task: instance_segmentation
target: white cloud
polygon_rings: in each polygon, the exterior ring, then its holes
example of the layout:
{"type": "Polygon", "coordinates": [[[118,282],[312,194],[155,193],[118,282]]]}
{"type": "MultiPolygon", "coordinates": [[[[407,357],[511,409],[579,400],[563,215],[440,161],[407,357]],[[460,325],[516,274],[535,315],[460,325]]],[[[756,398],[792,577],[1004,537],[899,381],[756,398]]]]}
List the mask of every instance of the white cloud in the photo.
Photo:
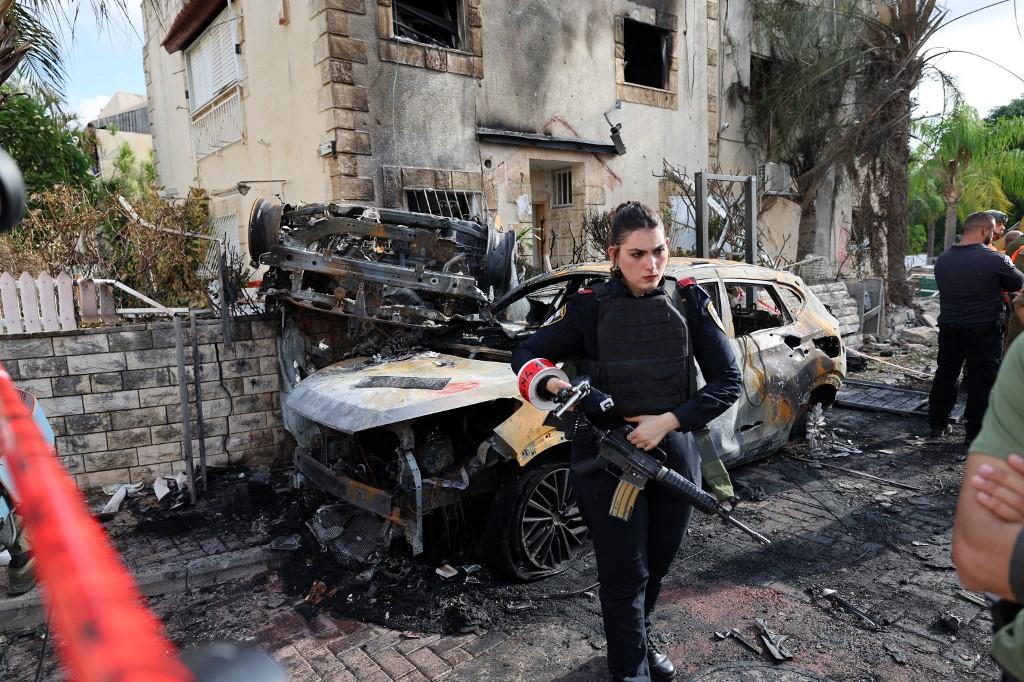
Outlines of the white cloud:
{"type": "Polygon", "coordinates": [[[74,110],[78,116],[80,122],[83,126],[89,122],[97,118],[101,110],[107,103],[110,99],[112,95],[95,95],[97,96],[84,97],[77,100],[74,106],[74,110]]]}

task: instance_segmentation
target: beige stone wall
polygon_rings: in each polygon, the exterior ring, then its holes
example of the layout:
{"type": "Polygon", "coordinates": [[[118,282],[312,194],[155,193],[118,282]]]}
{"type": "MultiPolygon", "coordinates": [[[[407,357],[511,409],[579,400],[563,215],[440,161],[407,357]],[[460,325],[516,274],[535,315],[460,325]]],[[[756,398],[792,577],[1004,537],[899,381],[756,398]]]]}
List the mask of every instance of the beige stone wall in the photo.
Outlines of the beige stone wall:
{"type": "MultiPolygon", "coordinates": [[[[57,455],[83,490],[119,482],[152,482],[156,476],[184,471],[183,424],[174,333],[170,323],[159,323],[55,333],[9,335],[0,340],[0,360],[18,387],[36,395],[55,434],[57,455]]],[[[219,320],[199,322],[200,376],[208,465],[242,463],[252,466],[269,464],[291,456],[290,438],[282,425],[274,322],[266,319],[238,319],[233,325],[233,344],[224,344],[219,320]]],[[[186,324],[186,376],[189,381],[190,413],[195,417],[195,393],[192,385],[191,346],[186,324]]],[[[198,440],[193,440],[194,461],[199,462],[198,440]]],[[[198,433],[193,420],[193,438],[198,433]]]]}

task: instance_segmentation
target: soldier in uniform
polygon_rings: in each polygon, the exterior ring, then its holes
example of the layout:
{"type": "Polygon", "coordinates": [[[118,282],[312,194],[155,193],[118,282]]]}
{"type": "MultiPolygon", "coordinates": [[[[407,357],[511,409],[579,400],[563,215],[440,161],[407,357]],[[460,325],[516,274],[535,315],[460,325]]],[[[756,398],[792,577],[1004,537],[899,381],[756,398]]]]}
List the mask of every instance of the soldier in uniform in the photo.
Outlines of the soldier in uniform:
{"type": "MultiPolygon", "coordinates": [[[[595,387],[612,396],[616,404],[612,413],[590,417],[602,428],[616,428],[628,421],[635,426],[628,439],[644,451],[659,447],[667,454],[666,465],[700,485],[701,463],[691,432],[702,428],[739,399],[742,379],[733,351],[708,295],[691,279],[674,282],[663,277],[669,254],[665,231],[656,213],[638,202],[619,205],[612,217],[608,254],[613,266],[610,280],[581,291],[569,301],[557,319],[542,327],[513,353],[512,366],[516,372],[533,359],[542,358],[555,362],[574,358],[580,373],[589,375],[595,387]],[[694,393],[690,376],[694,356],[707,383],[694,393]]],[[[573,470],[572,483],[595,547],[609,668],[613,680],[636,682],[672,679],[676,670],[667,656],[651,644],[651,616],[663,580],[684,538],[692,508],[651,484],[640,494],[629,522],[608,517],[617,478],[601,471],[584,476],[573,470]]],[[[598,446],[581,432],[572,443],[573,464],[594,458],[598,446]]],[[[551,377],[542,388],[553,395],[569,384],[551,377]]]]}

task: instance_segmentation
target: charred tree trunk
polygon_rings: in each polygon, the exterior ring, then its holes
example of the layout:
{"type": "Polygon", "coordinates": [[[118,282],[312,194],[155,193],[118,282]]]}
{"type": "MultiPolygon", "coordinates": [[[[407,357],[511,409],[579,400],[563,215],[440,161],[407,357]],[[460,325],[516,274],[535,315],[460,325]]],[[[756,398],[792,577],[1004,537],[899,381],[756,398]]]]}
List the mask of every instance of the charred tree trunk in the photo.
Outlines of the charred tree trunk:
{"type": "Polygon", "coordinates": [[[926,263],[931,263],[934,258],[934,246],[936,222],[936,218],[929,218],[926,226],[927,230],[926,255],[926,263]]]}
{"type": "Polygon", "coordinates": [[[797,253],[796,260],[800,261],[815,254],[815,250],[817,234],[817,214],[815,204],[812,202],[802,208],[798,229],[798,234],[797,253]]]}
{"type": "Polygon", "coordinates": [[[889,149],[883,152],[883,162],[888,168],[886,173],[888,177],[885,215],[886,251],[886,273],[888,297],[891,303],[903,306],[913,306],[913,291],[908,280],[905,261],[907,250],[908,232],[907,217],[909,184],[908,171],[910,160],[910,112],[911,104],[909,95],[895,100],[892,106],[892,120],[901,122],[894,126],[887,145],[889,149]]]}

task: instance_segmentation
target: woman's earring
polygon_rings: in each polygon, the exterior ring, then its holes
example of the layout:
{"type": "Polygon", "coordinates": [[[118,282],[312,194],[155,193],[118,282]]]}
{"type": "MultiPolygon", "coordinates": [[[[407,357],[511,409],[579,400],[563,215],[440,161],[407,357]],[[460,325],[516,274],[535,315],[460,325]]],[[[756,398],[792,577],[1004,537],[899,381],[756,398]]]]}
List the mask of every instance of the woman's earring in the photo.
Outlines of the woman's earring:
{"type": "Polygon", "coordinates": [[[614,262],[611,267],[610,270],[612,274],[617,274],[621,271],[617,262],[614,262]]]}

